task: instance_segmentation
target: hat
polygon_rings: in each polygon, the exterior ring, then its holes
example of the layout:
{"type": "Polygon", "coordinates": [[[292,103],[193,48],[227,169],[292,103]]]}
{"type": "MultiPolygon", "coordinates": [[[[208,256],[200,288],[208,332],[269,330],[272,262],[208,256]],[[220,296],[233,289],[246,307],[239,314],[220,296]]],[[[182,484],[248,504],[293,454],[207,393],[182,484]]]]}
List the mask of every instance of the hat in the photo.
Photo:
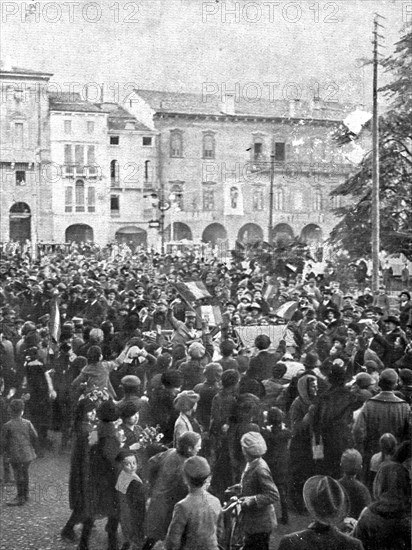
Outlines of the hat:
{"type": "Polygon", "coordinates": [[[389,315],[384,321],[386,323],[393,323],[397,325],[400,325],[400,321],[399,318],[393,315],[389,315]]]}
{"type": "Polygon", "coordinates": [[[179,372],[174,370],[169,370],[161,375],[161,383],[166,387],[172,387],[177,388],[181,386],[182,382],[182,378],[179,372]]]}
{"type": "Polygon", "coordinates": [[[183,467],[183,471],[186,476],[192,479],[206,479],[210,475],[211,471],[208,461],[205,458],[197,456],[192,456],[185,461],[183,467]]]}
{"type": "Polygon", "coordinates": [[[377,371],[379,368],[377,362],[373,360],[366,360],[364,365],[366,369],[372,369],[377,371]]]}
{"type": "Polygon", "coordinates": [[[306,507],[311,515],[320,522],[326,524],[338,524],[343,518],[347,516],[349,506],[344,490],[339,482],[328,476],[317,475],[310,478],[306,481],[303,490],[303,497],[306,507]]]}
{"type": "Polygon", "coordinates": [[[185,313],[185,317],[196,317],[196,312],[192,310],[186,310],[185,313]]]}
{"type": "Polygon", "coordinates": [[[244,434],[241,439],[241,444],[242,448],[246,450],[249,455],[256,457],[261,457],[266,453],[267,449],[266,443],[261,434],[258,432],[251,431],[244,434]]]}
{"type": "Polygon", "coordinates": [[[206,351],[204,346],[201,343],[197,342],[193,342],[189,347],[188,352],[191,358],[195,359],[199,359],[204,356],[206,351]]]}
{"type": "Polygon", "coordinates": [[[261,306],[256,302],[251,303],[248,307],[248,310],[256,309],[260,311],[261,310],[261,306]]]}
{"type": "Polygon", "coordinates": [[[360,472],[362,465],[362,455],[356,449],[352,448],[344,451],[341,458],[341,469],[346,473],[350,475],[354,475],[360,472]]]}
{"type": "Polygon", "coordinates": [[[113,422],[119,419],[119,413],[113,401],[109,400],[107,401],[103,401],[97,410],[97,416],[101,421],[106,422],[113,422]]]}
{"type": "Polygon", "coordinates": [[[399,376],[402,381],[404,385],[412,385],[412,370],[408,368],[404,368],[399,371],[399,376]]]}
{"type": "Polygon", "coordinates": [[[119,410],[121,418],[129,418],[139,412],[140,408],[138,404],[134,401],[127,401],[119,405],[119,410]]]}
{"type": "Polygon", "coordinates": [[[187,390],[180,392],[174,400],[174,408],[181,412],[186,412],[193,408],[193,407],[199,400],[200,396],[192,390],[187,390]]]}
{"type": "Polygon", "coordinates": [[[353,330],[356,334],[360,334],[360,328],[358,324],[356,323],[350,323],[347,328],[353,330]]]}
{"type": "Polygon", "coordinates": [[[303,362],[303,365],[308,369],[312,369],[317,367],[319,362],[319,359],[317,354],[313,352],[308,352],[303,362]]]}
{"type": "Polygon", "coordinates": [[[408,290],[404,289],[406,290],[402,290],[399,295],[400,298],[403,294],[407,295],[409,301],[411,298],[411,296],[408,290]]]}
{"type": "Polygon", "coordinates": [[[366,389],[370,386],[374,384],[374,380],[373,379],[368,373],[363,372],[356,374],[355,382],[357,386],[361,389],[366,389]]]}
{"type": "Polygon", "coordinates": [[[397,373],[394,369],[390,368],[387,368],[382,371],[379,378],[379,383],[381,384],[382,382],[389,386],[395,387],[398,381],[398,377],[397,373]]]}
{"type": "Polygon", "coordinates": [[[133,387],[137,388],[141,386],[141,381],[137,376],[133,375],[125,375],[121,380],[121,384],[125,387],[133,387]]]}

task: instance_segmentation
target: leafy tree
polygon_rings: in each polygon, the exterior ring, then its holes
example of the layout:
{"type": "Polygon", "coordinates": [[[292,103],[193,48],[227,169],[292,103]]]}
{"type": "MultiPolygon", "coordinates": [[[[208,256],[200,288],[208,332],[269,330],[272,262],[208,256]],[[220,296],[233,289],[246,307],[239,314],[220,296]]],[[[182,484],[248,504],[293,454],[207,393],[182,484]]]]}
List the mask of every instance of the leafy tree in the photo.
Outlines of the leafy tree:
{"type": "MultiPolygon", "coordinates": [[[[412,126],[411,122],[412,104],[411,82],[412,66],[412,27],[409,23],[403,30],[403,35],[396,45],[394,54],[383,61],[382,66],[393,75],[393,81],[379,90],[390,100],[389,109],[379,120],[380,189],[381,249],[389,253],[403,253],[412,260],[412,126]]],[[[352,257],[367,257],[371,255],[371,208],[372,162],[371,152],[368,152],[362,161],[357,172],[350,176],[346,181],[331,192],[331,196],[340,195],[351,200],[345,206],[335,209],[335,213],[341,218],[331,233],[330,242],[337,247],[347,250],[352,257]]],[[[346,143],[346,135],[337,139],[338,143],[346,143]]]]}

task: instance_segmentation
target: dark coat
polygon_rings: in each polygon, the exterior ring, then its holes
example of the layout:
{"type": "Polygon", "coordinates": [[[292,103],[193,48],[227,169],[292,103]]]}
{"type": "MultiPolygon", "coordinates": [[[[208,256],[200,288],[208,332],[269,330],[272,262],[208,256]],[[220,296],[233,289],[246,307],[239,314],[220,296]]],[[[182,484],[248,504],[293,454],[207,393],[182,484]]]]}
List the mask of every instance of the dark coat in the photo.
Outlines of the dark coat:
{"type": "Polygon", "coordinates": [[[148,475],[151,488],[151,499],[146,518],[146,535],[157,540],[164,540],[172,517],[175,504],[181,500],[186,496],[188,491],[183,478],[183,465],[186,459],[183,455],[179,454],[176,449],[171,449],[156,455],[149,460],[149,471],[148,475]]]}
{"type": "Polygon", "coordinates": [[[277,488],[273,481],[268,465],[262,458],[258,458],[249,464],[249,468],[243,472],[241,484],[241,496],[252,496],[256,497],[256,502],[247,507],[242,508],[243,516],[242,524],[245,534],[266,533],[270,533],[277,524],[274,506],[275,502],[279,500],[279,493],[277,488]]]}
{"type": "Polygon", "coordinates": [[[90,449],[88,439],[93,427],[89,422],[82,422],[79,426],[75,434],[71,458],[71,462],[69,480],[69,499],[70,509],[77,512],[81,515],[85,514],[90,502],[89,483],[90,458],[89,453],[90,449]]]}
{"type": "Polygon", "coordinates": [[[360,541],[339,531],[334,527],[316,523],[309,525],[309,528],[302,531],[289,534],[282,537],[278,550],[363,550],[363,546],[360,541]]]}
{"type": "Polygon", "coordinates": [[[255,379],[260,381],[268,379],[272,377],[273,367],[276,363],[276,358],[275,354],[262,350],[256,356],[251,358],[250,361],[248,371],[248,376],[255,379]]]}
{"type": "Polygon", "coordinates": [[[343,386],[334,386],[321,395],[320,395],[315,408],[313,424],[314,428],[314,432],[318,442],[321,436],[324,447],[324,474],[335,477],[339,475],[340,471],[340,459],[344,450],[353,447],[354,442],[351,430],[351,426],[353,419],[353,412],[361,406],[361,402],[358,396],[343,386]]]}
{"type": "Polygon", "coordinates": [[[361,540],[365,550],[411,550],[411,525],[410,510],[406,509],[402,514],[399,510],[382,509],[378,501],[364,510],[360,516],[354,531],[354,536],[361,540]]]}
{"type": "Polygon", "coordinates": [[[119,512],[118,496],[115,487],[120,466],[116,461],[116,457],[120,450],[120,444],[116,434],[116,430],[113,423],[109,422],[101,422],[98,427],[98,443],[91,448],[90,453],[90,463],[89,478],[90,488],[89,517],[117,517],[119,512]]]}

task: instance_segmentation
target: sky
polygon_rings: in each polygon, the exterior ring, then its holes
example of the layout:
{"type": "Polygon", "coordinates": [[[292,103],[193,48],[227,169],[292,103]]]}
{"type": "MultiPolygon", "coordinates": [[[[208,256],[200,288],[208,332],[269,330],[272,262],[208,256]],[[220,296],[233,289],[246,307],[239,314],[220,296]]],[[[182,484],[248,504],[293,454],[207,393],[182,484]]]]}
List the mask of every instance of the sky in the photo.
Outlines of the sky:
{"type": "MultiPolygon", "coordinates": [[[[104,85],[106,100],[123,100],[134,86],[139,88],[201,93],[209,85],[219,92],[234,89],[243,96],[282,99],[307,99],[316,88],[321,99],[371,105],[371,66],[362,66],[362,59],[371,57],[373,14],[377,11],[385,17],[381,31],[384,36],[382,53],[390,54],[407,18],[412,19],[412,2],[401,0],[337,0],[333,2],[306,0],[296,2],[268,0],[209,1],[195,0],[77,1],[37,2],[35,14],[24,17],[31,0],[24,2],[2,2],[1,58],[4,67],[15,66],[50,72],[58,90],[83,92],[85,83],[96,82],[104,85]]],[[[388,78],[381,75],[382,84],[388,78]]]]}

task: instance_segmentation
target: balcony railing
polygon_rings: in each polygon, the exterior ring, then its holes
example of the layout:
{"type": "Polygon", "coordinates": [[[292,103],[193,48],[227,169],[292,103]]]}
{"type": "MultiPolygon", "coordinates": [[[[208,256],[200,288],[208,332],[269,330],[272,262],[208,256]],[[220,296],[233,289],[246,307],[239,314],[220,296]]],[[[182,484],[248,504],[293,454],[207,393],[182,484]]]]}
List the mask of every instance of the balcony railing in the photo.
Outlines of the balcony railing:
{"type": "MultiPolygon", "coordinates": [[[[306,163],[292,160],[283,162],[275,161],[274,164],[274,171],[275,173],[300,174],[349,174],[352,169],[352,165],[348,163],[318,162],[306,163]]],[[[265,158],[258,161],[250,161],[249,166],[250,171],[254,173],[270,173],[271,166],[270,159],[265,158]]]]}

